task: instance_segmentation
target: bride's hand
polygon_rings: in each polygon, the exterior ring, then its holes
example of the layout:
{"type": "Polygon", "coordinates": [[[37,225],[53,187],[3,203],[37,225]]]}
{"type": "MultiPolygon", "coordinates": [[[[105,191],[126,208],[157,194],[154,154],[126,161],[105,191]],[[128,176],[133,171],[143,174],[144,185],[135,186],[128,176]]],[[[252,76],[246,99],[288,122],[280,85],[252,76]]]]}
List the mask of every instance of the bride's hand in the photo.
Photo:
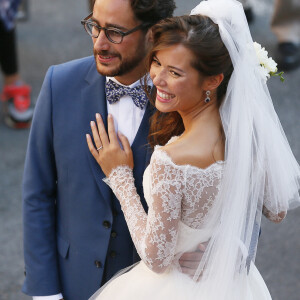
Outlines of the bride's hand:
{"type": "Polygon", "coordinates": [[[108,115],[108,136],[107,134],[100,114],[96,114],[96,118],[97,124],[93,121],[91,121],[91,126],[93,137],[96,147],[95,148],[90,135],[88,133],[86,136],[89,149],[91,153],[98,163],[107,177],[109,176],[112,170],[121,165],[127,165],[132,169],[134,165],[132,151],[129,143],[127,138],[122,134],[118,132],[118,136],[122,144],[123,150],[120,146],[115,130],[113,117],[110,115],[108,115]]]}
{"type": "Polygon", "coordinates": [[[192,278],[193,278],[197,270],[204,253],[207,245],[208,243],[207,242],[200,244],[197,246],[197,250],[194,252],[189,252],[183,253],[179,260],[179,264],[183,273],[190,276],[192,278]]]}

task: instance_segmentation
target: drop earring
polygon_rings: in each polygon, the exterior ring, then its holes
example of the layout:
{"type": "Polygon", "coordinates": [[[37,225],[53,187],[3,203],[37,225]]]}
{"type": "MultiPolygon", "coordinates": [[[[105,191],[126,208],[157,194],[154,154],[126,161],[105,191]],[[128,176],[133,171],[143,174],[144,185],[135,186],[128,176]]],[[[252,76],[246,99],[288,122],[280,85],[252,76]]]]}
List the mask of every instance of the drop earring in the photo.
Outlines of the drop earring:
{"type": "Polygon", "coordinates": [[[206,91],[206,97],[204,101],[206,102],[204,103],[209,103],[211,100],[211,98],[209,97],[211,93],[210,91],[206,91]]]}

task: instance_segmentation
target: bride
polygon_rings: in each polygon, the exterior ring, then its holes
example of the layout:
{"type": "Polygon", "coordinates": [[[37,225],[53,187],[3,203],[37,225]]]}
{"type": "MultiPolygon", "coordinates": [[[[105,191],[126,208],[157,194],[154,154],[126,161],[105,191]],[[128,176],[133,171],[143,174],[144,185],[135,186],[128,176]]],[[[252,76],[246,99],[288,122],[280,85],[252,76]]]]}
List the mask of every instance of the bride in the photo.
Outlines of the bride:
{"type": "Polygon", "coordinates": [[[157,110],[151,121],[150,144],[155,147],[150,164],[145,171],[143,180],[144,194],[149,207],[148,214],[144,211],[134,185],[132,153],[127,138],[120,133],[116,136],[112,117],[108,116],[108,136],[105,131],[101,116],[97,116],[98,128],[92,127],[94,140],[99,152],[94,147],[91,137],[87,136],[89,149],[107,176],[105,180],[120,201],[133,241],[141,258],[141,262],[116,276],[97,292],[91,299],[149,300],[154,299],[244,300],[251,299],[260,300],[271,299],[268,289],[253,262],[255,255],[262,212],[273,222],[279,222],[285,217],[287,210],[299,204],[299,187],[300,169],[291,151],[273,107],[265,79],[267,74],[257,59],[246,19],[241,5],[236,0],[208,0],[200,3],[189,16],[177,17],[167,19],[154,26],[152,33],[154,45],[149,55],[149,73],[154,85],[153,101],[157,110]],[[182,253],[195,250],[200,243],[206,244],[206,250],[198,266],[191,264],[190,268],[197,271],[190,276],[183,273],[178,262],[182,253]],[[119,147],[119,139],[123,147],[119,147]]]}

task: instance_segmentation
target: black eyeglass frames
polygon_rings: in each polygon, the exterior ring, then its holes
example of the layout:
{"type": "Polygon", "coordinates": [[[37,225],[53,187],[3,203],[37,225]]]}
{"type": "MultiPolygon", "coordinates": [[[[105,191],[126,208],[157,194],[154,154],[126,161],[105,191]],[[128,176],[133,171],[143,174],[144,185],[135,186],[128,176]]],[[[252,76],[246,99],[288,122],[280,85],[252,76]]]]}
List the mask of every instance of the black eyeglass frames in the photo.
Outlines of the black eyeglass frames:
{"type": "Polygon", "coordinates": [[[121,30],[117,28],[111,27],[110,28],[102,27],[97,24],[91,20],[89,19],[92,17],[92,13],[85,18],[81,21],[81,23],[84,27],[86,31],[90,36],[94,38],[98,38],[99,35],[101,30],[104,30],[106,36],[109,41],[116,44],[120,44],[123,40],[124,36],[126,36],[130,34],[143,28],[149,27],[152,24],[148,23],[145,23],[141,24],[126,32],[124,32],[121,30]]]}

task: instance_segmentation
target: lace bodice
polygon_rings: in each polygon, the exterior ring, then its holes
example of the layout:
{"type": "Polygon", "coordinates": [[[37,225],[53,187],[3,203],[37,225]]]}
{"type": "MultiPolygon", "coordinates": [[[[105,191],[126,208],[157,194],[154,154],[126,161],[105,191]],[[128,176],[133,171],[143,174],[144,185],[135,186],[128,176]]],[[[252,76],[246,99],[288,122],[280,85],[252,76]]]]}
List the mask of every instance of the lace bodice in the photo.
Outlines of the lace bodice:
{"type": "Polygon", "coordinates": [[[112,171],[109,178],[104,180],[112,189],[119,200],[134,243],[141,258],[148,267],[154,271],[159,273],[164,271],[172,262],[176,253],[176,247],[178,240],[179,226],[180,222],[192,229],[201,229],[204,221],[213,205],[218,193],[219,186],[222,176],[224,162],[217,162],[205,169],[201,169],[190,165],[176,165],[165,151],[156,146],[149,165],[145,171],[144,176],[143,185],[145,198],[149,207],[147,215],[142,206],[134,184],[134,180],[132,170],[126,166],[120,166],[112,171]]]}

